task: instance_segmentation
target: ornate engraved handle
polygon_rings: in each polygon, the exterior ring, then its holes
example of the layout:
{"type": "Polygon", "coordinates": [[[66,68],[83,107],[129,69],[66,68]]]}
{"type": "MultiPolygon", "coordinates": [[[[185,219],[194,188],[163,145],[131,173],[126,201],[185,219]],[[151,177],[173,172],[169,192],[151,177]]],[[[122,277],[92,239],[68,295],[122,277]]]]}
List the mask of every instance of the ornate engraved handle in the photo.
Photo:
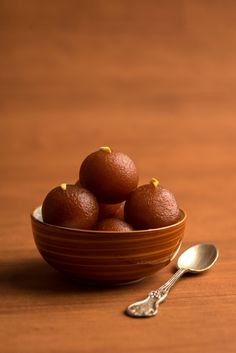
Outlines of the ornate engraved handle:
{"type": "Polygon", "coordinates": [[[163,302],[167,296],[169,291],[171,288],[176,282],[186,271],[185,269],[179,269],[166,283],[159,288],[150,292],[147,297],[143,300],[132,304],[128,307],[126,311],[128,315],[135,317],[148,317],[156,315],[158,311],[159,304],[163,302]]]}
{"type": "Polygon", "coordinates": [[[179,269],[166,283],[157,289],[152,291],[148,294],[151,299],[155,299],[160,303],[164,300],[169,292],[169,291],[176,282],[186,271],[185,269],[179,269]]]}

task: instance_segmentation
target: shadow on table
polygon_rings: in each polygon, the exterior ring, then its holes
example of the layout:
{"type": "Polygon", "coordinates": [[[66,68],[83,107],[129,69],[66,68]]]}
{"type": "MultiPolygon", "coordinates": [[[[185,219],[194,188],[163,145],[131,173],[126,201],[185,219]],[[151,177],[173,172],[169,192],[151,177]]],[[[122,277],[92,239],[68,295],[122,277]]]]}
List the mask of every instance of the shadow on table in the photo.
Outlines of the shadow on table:
{"type": "MultiPolygon", "coordinates": [[[[83,294],[104,293],[121,293],[128,290],[126,289],[132,290],[132,293],[138,292],[140,288],[145,296],[149,291],[159,287],[167,281],[176,270],[175,265],[169,265],[168,274],[166,270],[158,272],[158,275],[148,277],[141,281],[131,284],[133,285],[114,286],[88,282],[83,281],[63,275],[55,270],[39,257],[26,257],[28,258],[11,260],[8,263],[4,262],[0,267],[0,280],[1,286],[0,291],[7,294],[21,292],[29,294],[34,296],[39,294],[44,295],[50,295],[55,296],[55,294],[60,295],[85,293],[83,294]]],[[[190,277],[197,276],[194,274],[187,273],[182,277],[181,281],[185,281],[190,277]]],[[[204,276],[204,274],[200,274],[200,276],[204,276]]]]}
{"type": "MultiPolygon", "coordinates": [[[[22,259],[13,261],[11,260],[7,265],[6,263],[0,267],[0,278],[1,286],[7,289],[11,289],[34,293],[45,293],[49,294],[62,293],[74,293],[83,292],[83,293],[116,291],[122,291],[126,286],[112,286],[99,283],[83,281],[61,274],[52,268],[40,258],[29,258],[24,260],[22,259]]],[[[132,287],[136,289],[141,285],[141,281],[133,284],[132,287]]],[[[149,281],[148,277],[145,281],[149,281]]]]}

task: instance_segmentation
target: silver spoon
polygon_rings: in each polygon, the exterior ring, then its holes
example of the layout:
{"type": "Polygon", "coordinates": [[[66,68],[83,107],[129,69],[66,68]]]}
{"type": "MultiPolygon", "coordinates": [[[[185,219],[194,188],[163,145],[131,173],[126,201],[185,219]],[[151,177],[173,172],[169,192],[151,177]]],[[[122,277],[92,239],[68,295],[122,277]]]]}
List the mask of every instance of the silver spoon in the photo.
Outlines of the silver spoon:
{"type": "Polygon", "coordinates": [[[134,317],[149,317],[157,315],[159,303],[162,303],[167,296],[169,291],[176,282],[184,273],[188,272],[195,273],[199,273],[209,269],[216,261],[218,257],[219,253],[218,249],[212,244],[203,243],[191,247],[182,253],[178,260],[177,265],[178,271],[163,285],[158,289],[154,290],[149,293],[147,298],[141,301],[132,304],[128,307],[126,311],[129,316],[134,317]]]}

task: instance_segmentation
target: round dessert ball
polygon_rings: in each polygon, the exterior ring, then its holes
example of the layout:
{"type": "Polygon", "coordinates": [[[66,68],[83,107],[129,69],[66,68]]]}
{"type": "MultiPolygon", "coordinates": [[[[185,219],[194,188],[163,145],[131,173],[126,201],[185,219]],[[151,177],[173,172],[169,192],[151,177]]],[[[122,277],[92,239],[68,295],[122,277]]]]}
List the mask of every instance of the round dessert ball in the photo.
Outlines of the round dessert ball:
{"type": "Polygon", "coordinates": [[[43,221],[50,224],[67,227],[73,228],[86,229],[92,229],[95,225],[97,221],[98,217],[98,204],[96,199],[94,195],[89,191],[81,187],[74,185],[62,184],[49,192],[43,202],[42,209],[42,213],[43,221]]]}
{"type": "Polygon", "coordinates": [[[173,194],[169,191],[160,186],[158,181],[153,177],[150,184],[143,185],[139,187],[129,195],[125,205],[124,212],[125,221],[129,223],[136,229],[140,229],[140,230],[156,228],[167,226],[176,223],[179,219],[179,209],[177,203],[173,194]]]}
{"type": "Polygon", "coordinates": [[[123,203],[113,204],[109,204],[99,203],[99,214],[98,218],[99,220],[107,218],[117,218],[123,220],[124,220],[124,201],[123,203]]]}
{"type": "Polygon", "coordinates": [[[91,191],[97,198],[99,202],[111,204],[123,202],[131,192],[136,189],[138,182],[138,173],[134,162],[124,153],[112,151],[109,147],[102,147],[97,151],[92,153],[83,161],[80,168],[79,179],[81,186],[91,191]]]}
{"type": "Polygon", "coordinates": [[[100,220],[97,224],[95,228],[95,230],[106,231],[116,231],[120,232],[127,231],[132,231],[133,229],[133,227],[124,221],[121,220],[116,218],[105,218],[107,219],[100,220]]]}

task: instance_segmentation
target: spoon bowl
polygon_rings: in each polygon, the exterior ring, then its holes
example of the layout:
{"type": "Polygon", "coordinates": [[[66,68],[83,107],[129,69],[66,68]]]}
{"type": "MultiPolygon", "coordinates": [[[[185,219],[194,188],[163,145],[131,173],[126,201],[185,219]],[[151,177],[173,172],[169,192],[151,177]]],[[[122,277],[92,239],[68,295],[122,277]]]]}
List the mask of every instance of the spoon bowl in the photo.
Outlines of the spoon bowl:
{"type": "Polygon", "coordinates": [[[203,244],[198,244],[189,248],[183,253],[181,255],[178,260],[177,265],[178,269],[185,269],[187,273],[188,272],[196,273],[204,271],[210,268],[216,261],[219,255],[218,250],[213,244],[201,243],[203,244]]]}

